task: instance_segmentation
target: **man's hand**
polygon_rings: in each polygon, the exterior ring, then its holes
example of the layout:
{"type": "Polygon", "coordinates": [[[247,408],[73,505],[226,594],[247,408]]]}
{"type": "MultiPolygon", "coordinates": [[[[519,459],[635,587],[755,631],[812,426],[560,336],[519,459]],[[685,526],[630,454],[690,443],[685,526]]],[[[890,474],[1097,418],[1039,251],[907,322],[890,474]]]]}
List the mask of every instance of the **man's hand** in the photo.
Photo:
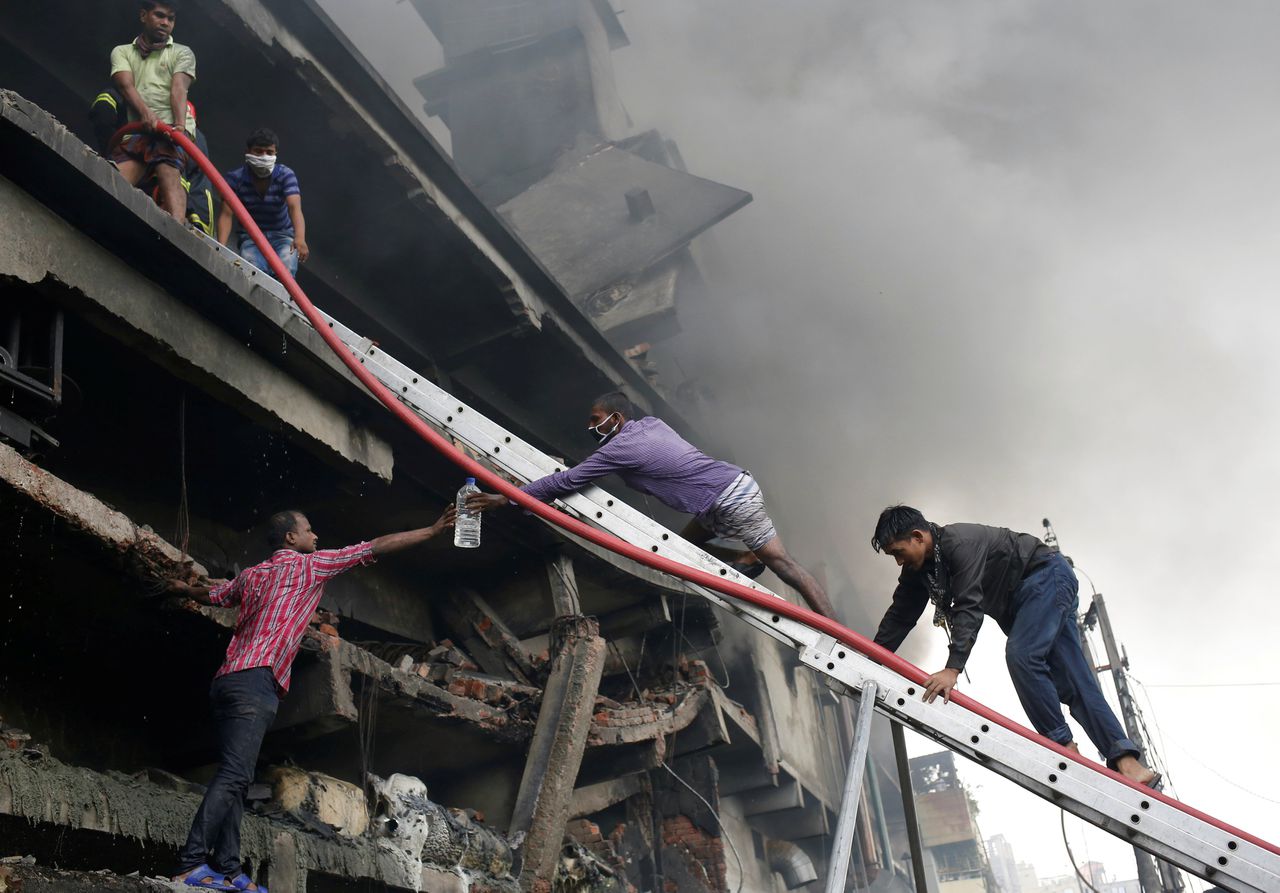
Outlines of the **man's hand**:
{"type": "Polygon", "coordinates": [[[184,596],[198,604],[208,605],[212,604],[209,597],[211,589],[228,581],[218,580],[212,579],[204,584],[194,584],[181,579],[172,579],[167,581],[166,591],[173,594],[184,596]]]}
{"type": "Polygon", "coordinates": [[[467,501],[467,508],[471,511],[482,512],[505,506],[509,503],[508,498],[500,494],[482,494],[472,494],[467,501]]]}
{"type": "Polygon", "coordinates": [[[140,119],[146,131],[153,134],[157,132],[157,126],[160,121],[159,117],[148,107],[144,106],[144,110],[141,115],[140,119]]]}
{"type": "Polygon", "coordinates": [[[295,238],[293,244],[294,249],[297,250],[299,262],[304,263],[309,259],[309,247],[304,239],[299,238],[295,238]]]}
{"type": "Polygon", "coordinates": [[[447,529],[454,527],[456,520],[456,507],[450,504],[444,511],[440,517],[429,527],[432,538],[447,529]]]}
{"type": "Polygon", "coordinates": [[[931,675],[927,681],[923,699],[927,703],[932,703],[940,694],[946,703],[951,700],[951,692],[957,682],[960,670],[948,668],[931,675]]]}

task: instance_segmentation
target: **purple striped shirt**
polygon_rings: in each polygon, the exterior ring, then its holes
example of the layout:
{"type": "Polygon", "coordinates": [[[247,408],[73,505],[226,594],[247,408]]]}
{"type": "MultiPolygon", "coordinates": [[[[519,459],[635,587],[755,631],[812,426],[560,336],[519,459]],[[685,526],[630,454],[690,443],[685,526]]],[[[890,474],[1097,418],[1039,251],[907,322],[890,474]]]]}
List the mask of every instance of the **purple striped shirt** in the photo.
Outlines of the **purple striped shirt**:
{"type": "Polygon", "coordinates": [[[744,469],[707,456],[682,438],[664,422],[654,417],[626,421],[616,435],[577,466],[533,481],[521,489],[546,503],[578,490],[594,480],[615,472],[631,488],[653,496],[674,510],[698,515],[711,506],[715,500],[744,469]]]}

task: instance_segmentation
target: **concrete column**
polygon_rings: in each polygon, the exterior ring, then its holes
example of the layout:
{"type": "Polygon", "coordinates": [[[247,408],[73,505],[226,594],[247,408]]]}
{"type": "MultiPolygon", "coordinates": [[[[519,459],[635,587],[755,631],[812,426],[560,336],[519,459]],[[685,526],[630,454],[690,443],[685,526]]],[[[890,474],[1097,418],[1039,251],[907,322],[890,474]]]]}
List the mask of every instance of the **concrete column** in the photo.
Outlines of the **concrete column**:
{"type": "Polygon", "coordinates": [[[554,614],[557,617],[581,615],[581,610],[577,583],[572,560],[561,554],[550,559],[547,563],[547,570],[551,591],[554,614]]]}
{"type": "Polygon", "coordinates": [[[291,833],[281,832],[274,837],[269,866],[270,881],[269,888],[277,893],[305,893],[305,872],[299,863],[295,838],[291,833]]]}
{"type": "Polygon", "coordinates": [[[523,890],[549,891],[570,812],[575,784],[585,749],[597,691],[604,667],[605,645],[595,621],[578,615],[558,619],[552,629],[555,656],[546,687],[513,814],[510,835],[525,834],[521,850],[520,882],[523,890]]]}

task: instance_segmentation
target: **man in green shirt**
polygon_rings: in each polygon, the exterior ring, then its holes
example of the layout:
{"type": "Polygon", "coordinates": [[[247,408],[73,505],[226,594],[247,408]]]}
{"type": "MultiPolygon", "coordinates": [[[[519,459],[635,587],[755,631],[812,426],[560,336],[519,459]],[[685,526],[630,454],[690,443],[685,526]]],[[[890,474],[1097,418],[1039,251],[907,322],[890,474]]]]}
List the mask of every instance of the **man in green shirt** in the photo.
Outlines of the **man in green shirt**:
{"type": "Polygon", "coordinates": [[[142,121],[149,132],[129,135],[111,155],[123,176],[135,186],[148,174],[155,175],[159,188],[159,203],[180,222],[185,219],[186,197],[180,182],[180,173],[186,162],[185,153],[171,141],[154,132],[157,122],[163,122],[194,135],[194,123],[187,114],[187,92],[196,75],[195,55],[189,47],[175,43],[172,36],[177,14],[177,0],[142,0],[140,14],[142,32],[130,43],[114,48],[111,54],[111,78],[128,106],[130,121],[142,121]]]}

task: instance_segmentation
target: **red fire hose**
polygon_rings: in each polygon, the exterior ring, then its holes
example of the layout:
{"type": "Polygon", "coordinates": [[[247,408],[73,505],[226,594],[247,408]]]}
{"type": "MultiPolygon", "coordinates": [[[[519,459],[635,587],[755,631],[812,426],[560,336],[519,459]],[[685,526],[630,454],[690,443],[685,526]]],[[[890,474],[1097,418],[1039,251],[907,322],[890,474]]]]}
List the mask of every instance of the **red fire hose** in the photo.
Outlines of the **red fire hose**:
{"type": "MultiPolygon", "coordinates": [[[[777,597],[719,577],[643,549],[585,523],[531,497],[461,451],[404,404],[366,368],[332,330],[290,274],[225,179],[187,134],[161,122],[155,128],[190,155],[218,190],[286,290],[320,336],[360,382],[395,416],[465,472],[530,512],[582,538],[652,568],[798,622],[830,636],[923,687],[929,675],[911,663],[831,619],[777,597]]],[[[1109,776],[1143,794],[1280,856],[1280,848],[1159,792],[1140,785],[1107,768],[1098,765],[994,711],[962,693],[952,691],[951,700],[983,718],[1040,745],[1051,748],[1063,758],[1109,776]]],[[[143,123],[127,123],[113,138],[113,146],[125,134],[145,131],[143,123]]]]}

